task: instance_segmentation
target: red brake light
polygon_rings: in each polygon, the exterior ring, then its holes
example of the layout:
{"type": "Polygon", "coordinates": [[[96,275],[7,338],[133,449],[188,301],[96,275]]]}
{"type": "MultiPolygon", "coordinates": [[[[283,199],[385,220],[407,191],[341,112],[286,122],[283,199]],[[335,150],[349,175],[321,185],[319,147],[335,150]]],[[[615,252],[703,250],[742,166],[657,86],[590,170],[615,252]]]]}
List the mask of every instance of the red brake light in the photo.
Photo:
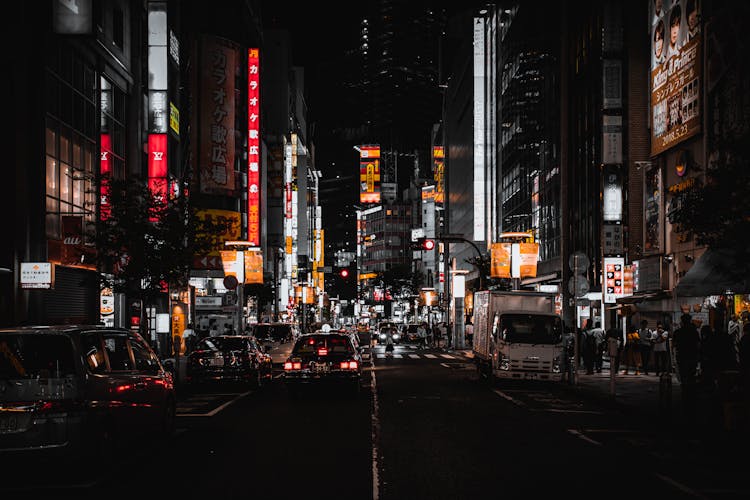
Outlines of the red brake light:
{"type": "Polygon", "coordinates": [[[284,363],[284,369],[287,370],[301,370],[301,362],[292,362],[288,361],[284,363]]]}
{"type": "Polygon", "coordinates": [[[291,362],[285,362],[284,365],[284,369],[287,370],[292,370],[293,368],[293,363],[291,362]]]}
{"type": "Polygon", "coordinates": [[[319,348],[318,351],[318,356],[326,356],[328,353],[328,349],[326,348],[319,348]]]}
{"type": "Polygon", "coordinates": [[[294,362],[293,365],[293,369],[300,370],[302,366],[301,362],[294,362]]]}
{"type": "Polygon", "coordinates": [[[357,361],[350,361],[349,364],[349,369],[351,369],[356,370],[358,367],[357,361]]]}
{"type": "Polygon", "coordinates": [[[345,369],[356,370],[358,366],[357,361],[344,361],[340,363],[340,367],[341,369],[345,369]]]}

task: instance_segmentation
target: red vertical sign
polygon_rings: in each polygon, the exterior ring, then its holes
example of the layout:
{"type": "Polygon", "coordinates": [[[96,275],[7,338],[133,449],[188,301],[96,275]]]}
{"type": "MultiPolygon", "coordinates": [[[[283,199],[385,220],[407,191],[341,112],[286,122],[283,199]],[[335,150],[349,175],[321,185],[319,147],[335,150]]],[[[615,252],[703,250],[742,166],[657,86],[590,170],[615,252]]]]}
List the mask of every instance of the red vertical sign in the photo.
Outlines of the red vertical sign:
{"type": "Polygon", "coordinates": [[[109,177],[112,175],[112,166],[111,161],[112,147],[111,136],[108,134],[100,134],[100,176],[101,180],[100,189],[100,220],[107,220],[111,214],[109,177]]]}
{"type": "Polygon", "coordinates": [[[260,174],[259,170],[260,158],[260,87],[260,81],[259,48],[249,48],[248,53],[248,168],[247,174],[248,182],[248,205],[247,209],[248,219],[248,240],[252,245],[260,246],[260,174]]]}
{"type": "MultiPolygon", "coordinates": [[[[161,206],[165,204],[167,200],[167,134],[149,134],[148,139],[148,187],[156,206],[161,206]]],[[[150,217],[150,221],[156,221],[156,217],[150,217]]]]}

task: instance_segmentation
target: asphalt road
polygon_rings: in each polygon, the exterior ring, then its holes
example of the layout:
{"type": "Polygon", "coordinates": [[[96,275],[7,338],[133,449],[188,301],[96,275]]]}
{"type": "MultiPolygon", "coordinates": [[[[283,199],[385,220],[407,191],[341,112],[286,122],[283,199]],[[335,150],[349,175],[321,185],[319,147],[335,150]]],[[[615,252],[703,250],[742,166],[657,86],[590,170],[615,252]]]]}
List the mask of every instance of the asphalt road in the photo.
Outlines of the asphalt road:
{"type": "Polygon", "coordinates": [[[363,391],[357,396],[334,390],[313,390],[296,399],[289,396],[280,378],[257,390],[222,386],[183,397],[178,407],[177,431],[168,442],[135,447],[88,483],[27,491],[24,498],[72,495],[78,498],[132,498],[137,490],[137,498],[296,499],[302,498],[405,499],[544,498],[550,495],[568,498],[747,498],[746,477],[727,483],[701,444],[688,439],[666,439],[658,429],[669,422],[640,422],[571,393],[559,385],[542,383],[492,384],[478,379],[471,361],[455,354],[397,346],[394,359],[385,359],[381,347],[376,347],[373,365],[364,371],[363,391]]]}

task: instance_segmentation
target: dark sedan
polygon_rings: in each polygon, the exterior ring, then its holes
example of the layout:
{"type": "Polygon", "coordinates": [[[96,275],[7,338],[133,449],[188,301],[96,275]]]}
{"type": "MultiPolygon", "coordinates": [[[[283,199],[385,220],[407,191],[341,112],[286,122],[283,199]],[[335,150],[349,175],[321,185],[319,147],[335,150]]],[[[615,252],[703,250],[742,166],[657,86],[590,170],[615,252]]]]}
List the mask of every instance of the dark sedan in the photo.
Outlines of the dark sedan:
{"type": "Polygon", "coordinates": [[[207,382],[236,382],[252,384],[257,387],[261,386],[263,381],[272,377],[272,364],[270,356],[261,349],[254,338],[247,336],[225,336],[206,337],[200,341],[192,353],[188,356],[187,371],[188,383],[197,384],[207,382]]]}
{"type": "Polygon", "coordinates": [[[301,386],[331,383],[343,384],[349,386],[354,393],[359,393],[362,368],[362,359],[349,334],[347,334],[318,332],[304,335],[298,338],[290,355],[284,365],[284,379],[288,389],[294,395],[301,386]]]}

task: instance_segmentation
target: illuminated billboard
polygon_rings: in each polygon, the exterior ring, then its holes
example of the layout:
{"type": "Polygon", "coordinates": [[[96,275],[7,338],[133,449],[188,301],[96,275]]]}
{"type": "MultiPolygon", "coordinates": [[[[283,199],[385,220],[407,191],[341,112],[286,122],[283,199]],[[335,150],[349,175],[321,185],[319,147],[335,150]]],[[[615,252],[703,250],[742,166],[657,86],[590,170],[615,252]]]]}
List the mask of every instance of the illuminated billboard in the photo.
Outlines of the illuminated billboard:
{"type": "Polygon", "coordinates": [[[435,185],[435,193],[434,198],[436,204],[441,205],[444,203],[444,194],[445,189],[444,182],[444,146],[433,146],[432,150],[433,170],[433,174],[435,185]]]}
{"type": "Polygon", "coordinates": [[[260,65],[258,48],[249,48],[248,53],[248,104],[247,108],[248,120],[248,169],[247,173],[248,185],[248,205],[247,209],[248,219],[248,240],[254,245],[260,245],[260,173],[259,169],[260,159],[260,65]]]}
{"type": "Polygon", "coordinates": [[[651,55],[650,79],[651,101],[651,156],[656,155],[699,133],[701,128],[701,40],[700,0],[676,0],[673,2],[649,1],[651,25],[650,35],[651,55]]]}
{"type": "Polygon", "coordinates": [[[235,73],[237,53],[235,45],[224,39],[213,37],[207,37],[203,40],[202,67],[199,74],[201,79],[200,138],[200,151],[199,168],[201,193],[228,195],[235,189],[234,166],[235,140],[235,73]]]}
{"type": "Polygon", "coordinates": [[[380,186],[380,148],[377,144],[376,145],[360,146],[360,203],[379,203],[381,199],[380,186]]]}

